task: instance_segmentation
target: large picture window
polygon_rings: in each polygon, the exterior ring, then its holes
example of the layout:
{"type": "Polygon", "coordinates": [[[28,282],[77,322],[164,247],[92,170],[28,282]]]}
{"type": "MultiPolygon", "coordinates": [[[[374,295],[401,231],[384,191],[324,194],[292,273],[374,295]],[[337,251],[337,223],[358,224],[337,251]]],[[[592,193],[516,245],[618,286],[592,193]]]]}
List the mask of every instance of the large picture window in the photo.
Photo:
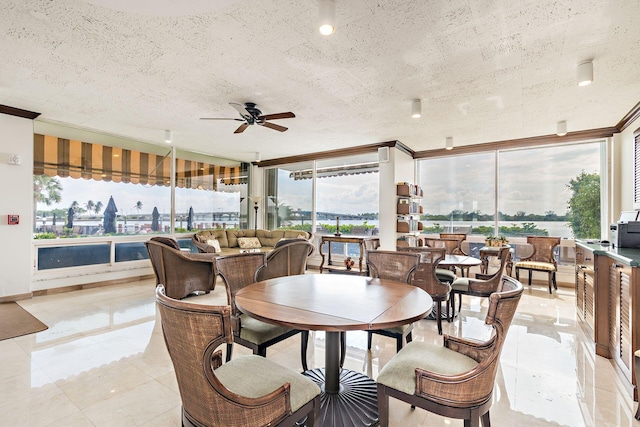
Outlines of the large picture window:
{"type": "MultiPolygon", "coordinates": [[[[34,138],[34,237],[39,238],[168,233],[172,231],[171,216],[171,148],[149,145],[148,150],[132,149],[36,134],[34,138]]],[[[247,176],[247,165],[225,161],[219,162],[214,158],[199,159],[188,153],[181,153],[176,158],[175,175],[176,201],[174,231],[179,232],[198,228],[225,227],[240,227],[247,216],[240,214],[241,198],[246,198],[247,176]]]]}
{"type": "Polygon", "coordinates": [[[584,143],[549,146],[420,160],[420,184],[424,189],[425,196],[423,201],[425,233],[460,231],[469,235],[523,238],[528,235],[548,235],[571,239],[576,238],[600,238],[601,222],[600,190],[602,155],[602,141],[584,143]]]}

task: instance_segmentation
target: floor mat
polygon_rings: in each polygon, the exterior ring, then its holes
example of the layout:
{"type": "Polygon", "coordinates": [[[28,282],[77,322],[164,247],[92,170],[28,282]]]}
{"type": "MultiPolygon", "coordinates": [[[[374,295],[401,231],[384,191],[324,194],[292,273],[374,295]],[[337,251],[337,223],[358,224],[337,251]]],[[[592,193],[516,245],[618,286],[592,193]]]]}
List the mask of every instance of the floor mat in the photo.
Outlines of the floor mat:
{"type": "Polygon", "coordinates": [[[45,324],[41,322],[15,302],[9,302],[0,304],[0,340],[3,340],[42,331],[48,328],[45,324]]]}

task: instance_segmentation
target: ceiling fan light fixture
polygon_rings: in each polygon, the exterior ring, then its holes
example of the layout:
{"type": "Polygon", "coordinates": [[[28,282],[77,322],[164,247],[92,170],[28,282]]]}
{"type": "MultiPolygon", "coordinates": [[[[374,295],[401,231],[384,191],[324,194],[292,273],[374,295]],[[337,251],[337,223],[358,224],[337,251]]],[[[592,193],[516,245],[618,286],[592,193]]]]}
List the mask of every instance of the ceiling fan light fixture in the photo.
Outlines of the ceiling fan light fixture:
{"type": "Polygon", "coordinates": [[[172,143],[172,131],[170,130],[165,130],[164,138],[164,142],[167,143],[172,143]]]}
{"type": "Polygon", "coordinates": [[[586,86],[592,83],[593,79],[593,64],[591,60],[580,63],[577,67],[577,84],[580,86],[586,86]]]}
{"type": "Polygon", "coordinates": [[[330,35],[334,33],[335,29],[335,0],[320,0],[319,5],[319,32],[323,35],[330,35]]]}
{"type": "Polygon", "coordinates": [[[446,137],[446,144],[445,146],[446,150],[452,150],[453,148],[453,138],[451,137],[446,137]]]}
{"type": "Polygon", "coordinates": [[[421,100],[419,99],[415,99],[412,101],[411,110],[411,117],[414,118],[420,118],[422,114],[421,100]]]}
{"type": "Polygon", "coordinates": [[[557,133],[556,131],[557,136],[565,136],[567,133],[567,125],[566,121],[559,121],[557,124],[557,133]]]}

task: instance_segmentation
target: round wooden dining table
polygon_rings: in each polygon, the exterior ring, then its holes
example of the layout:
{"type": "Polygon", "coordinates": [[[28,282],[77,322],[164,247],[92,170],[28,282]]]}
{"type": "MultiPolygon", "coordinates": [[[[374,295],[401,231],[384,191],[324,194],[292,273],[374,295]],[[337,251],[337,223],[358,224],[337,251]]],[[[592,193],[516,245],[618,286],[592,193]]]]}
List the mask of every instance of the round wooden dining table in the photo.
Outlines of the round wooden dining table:
{"type": "Polygon", "coordinates": [[[326,330],[325,369],[310,369],[303,373],[319,384],[322,390],[320,415],[317,423],[321,426],[374,426],[378,420],[376,385],[372,379],[361,373],[340,368],[340,332],[355,330],[372,330],[389,328],[417,321],[427,316],[432,308],[432,299],[427,293],[417,287],[398,282],[354,275],[332,274],[306,274],[276,278],[248,285],[236,294],[236,304],[243,312],[262,321],[301,330],[326,330]]]}

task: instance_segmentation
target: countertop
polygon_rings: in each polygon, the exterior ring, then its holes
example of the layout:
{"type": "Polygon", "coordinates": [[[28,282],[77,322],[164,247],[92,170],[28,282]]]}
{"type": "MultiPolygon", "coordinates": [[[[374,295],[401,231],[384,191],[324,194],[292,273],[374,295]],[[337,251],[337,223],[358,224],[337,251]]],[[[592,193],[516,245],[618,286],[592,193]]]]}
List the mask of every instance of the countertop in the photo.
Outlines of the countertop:
{"type": "Polygon", "coordinates": [[[624,264],[636,267],[640,266],[640,249],[630,248],[617,248],[619,247],[612,248],[611,245],[601,245],[597,240],[589,240],[585,241],[581,240],[575,240],[576,245],[592,251],[596,255],[604,255],[624,264]]]}

